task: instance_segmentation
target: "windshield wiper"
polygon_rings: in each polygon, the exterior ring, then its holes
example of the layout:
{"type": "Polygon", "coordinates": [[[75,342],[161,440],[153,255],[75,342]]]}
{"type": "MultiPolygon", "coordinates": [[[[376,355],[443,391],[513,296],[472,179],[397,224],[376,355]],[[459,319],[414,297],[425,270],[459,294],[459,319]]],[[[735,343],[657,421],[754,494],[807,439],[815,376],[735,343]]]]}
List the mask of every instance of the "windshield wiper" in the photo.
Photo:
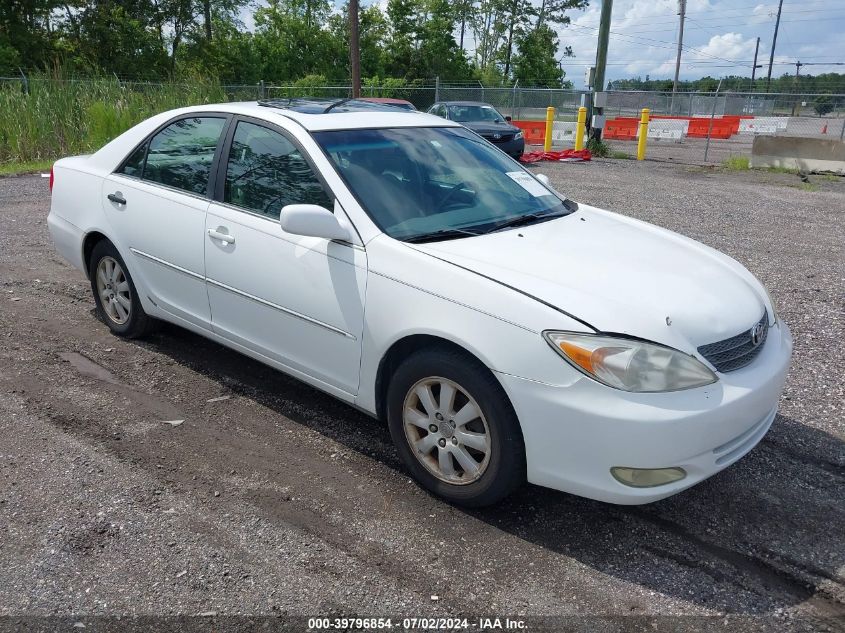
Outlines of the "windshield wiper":
{"type": "Polygon", "coordinates": [[[407,243],[421,243],[447,240],[479,235],[479,233],[456,228],[444,229],[418,235],[402,240],[407,243]]]}
{"type": "Polygon", "coordinates": [[[535,223],[539,221],[561,217],[568,215],[571,211],[567,210],[566,212],[558,211],[539,213],[533,213],[517,216],[508,220],[498,223],[485,233],[490,233],[513,227],[522,226],[535,223]]]}

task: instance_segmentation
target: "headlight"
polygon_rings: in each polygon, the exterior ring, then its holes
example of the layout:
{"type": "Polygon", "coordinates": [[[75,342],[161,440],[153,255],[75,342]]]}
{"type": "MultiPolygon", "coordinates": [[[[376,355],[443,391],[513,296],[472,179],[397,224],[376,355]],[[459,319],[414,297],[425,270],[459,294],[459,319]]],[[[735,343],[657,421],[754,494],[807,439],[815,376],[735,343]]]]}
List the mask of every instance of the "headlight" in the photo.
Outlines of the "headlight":
{"type": "Polygon", "coordinates": [[[612,387],[631,392],[661,392],[682,390],[710,384],[717,380],[716,375],[698,360],[677,350],[656,344],[625,338],[553,331],[545,331],[544,336],[553,349],[575,368],[602,383],[612,387]]]}
{"type": "Polygon", "coordinates": [[[521,131],[515,134],[513,138],[516,140],[523,138],[523,132],[521,131]]]}

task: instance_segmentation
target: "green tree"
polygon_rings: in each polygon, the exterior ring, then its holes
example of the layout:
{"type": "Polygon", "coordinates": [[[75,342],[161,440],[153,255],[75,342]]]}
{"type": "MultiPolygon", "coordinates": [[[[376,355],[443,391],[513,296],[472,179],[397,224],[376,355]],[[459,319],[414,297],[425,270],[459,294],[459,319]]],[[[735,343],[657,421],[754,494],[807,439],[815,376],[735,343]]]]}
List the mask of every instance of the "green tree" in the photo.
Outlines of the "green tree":
{"type": "MultiPolygon", "coordinates": [[[[376,3],[359,9],[359,43],[362,77],[385,75],[386,44],[390,30],[387,18],[376,3]]],[[[349,48],[348,44],[350,40],[348,3],[343,6],[341,11],[332,15],[329,20],[329,27],[334,39],[333,45],[336,49],[334,66],[341,68],[344,78],[349,76],[349,48]]]]}
{"type": "Polygon", "coordinates": [[[60,3],[56,0],[3,0],[0,4],[0,67],[6,73],[17,72],[18,65],[22,65],[26,68],[44,67],[54,54],[55,37],[52,33],[51,15],[60,3]]]}
{"type": "Polygon", "coordinates": [[[819,116],[823,116],[833,111],[834,109],[834,102],[832,97],[828,95],[821,95],[815,99],[814,106],[814,110],[819,116]]]}
{"type": "Polygon", "coordinates": [[[322,74],[331,79],[337,78],[340,74],[335,63],[337,59],[337,49],[332,32],[320,26],[329,20],[331,7],[328,0],[270,0],[269,5],[258,9],[255,13],[256,30],[254,41],[262,63],[262,78],[275,81],[290,81],[311,74],[322,74]]]}
{"type": "Polygon", "coordinates": [[[556,58],[559,46],[556,33],[548,26],[544,24],[520,36],[517,42],[518,52],[514,59],[514,76],[521,85],[561,88],[565,74],[556,58]]]}

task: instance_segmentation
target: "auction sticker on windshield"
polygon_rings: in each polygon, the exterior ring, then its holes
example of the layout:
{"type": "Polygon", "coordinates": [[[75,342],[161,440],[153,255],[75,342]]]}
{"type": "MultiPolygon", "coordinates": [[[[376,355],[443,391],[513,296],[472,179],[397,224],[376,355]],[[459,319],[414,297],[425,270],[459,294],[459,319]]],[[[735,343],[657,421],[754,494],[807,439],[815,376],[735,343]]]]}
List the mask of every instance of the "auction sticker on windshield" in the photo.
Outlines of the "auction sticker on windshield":
{"type": "Polygon", "coordinates": [[[508,176],[533,196],[536,197],[546,196],[552,194],[546,188],[528,173],[519,171],[505,173],[508,176]]]}

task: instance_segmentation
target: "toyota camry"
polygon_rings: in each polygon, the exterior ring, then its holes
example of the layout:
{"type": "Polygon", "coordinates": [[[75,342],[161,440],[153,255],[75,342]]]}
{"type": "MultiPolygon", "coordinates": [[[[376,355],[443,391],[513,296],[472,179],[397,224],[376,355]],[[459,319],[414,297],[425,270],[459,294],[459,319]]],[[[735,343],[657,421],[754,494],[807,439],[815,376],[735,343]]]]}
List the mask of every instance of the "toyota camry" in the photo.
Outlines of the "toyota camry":
{"type": "Polygon", "coordinates": [[[763,285],[739,263],[713,249],[669,231],[570,199],[475,133],[450,120],[365,101],[300,99],[198,106],[162,113],[137,125],[91,155],[60,159],[52,169],[49,226],[57,251],[88,277],[101,320],[117,337],[142,338],[162,320],[179,325],[306,382],[386,422],[406,468],[423,487],[454,503],[475,507],[496,502],[526,481],[611,503],[640,504],[678,493],[736,462],[759,442],[774,421],[792,350],[791,336],[763,285]]]}

